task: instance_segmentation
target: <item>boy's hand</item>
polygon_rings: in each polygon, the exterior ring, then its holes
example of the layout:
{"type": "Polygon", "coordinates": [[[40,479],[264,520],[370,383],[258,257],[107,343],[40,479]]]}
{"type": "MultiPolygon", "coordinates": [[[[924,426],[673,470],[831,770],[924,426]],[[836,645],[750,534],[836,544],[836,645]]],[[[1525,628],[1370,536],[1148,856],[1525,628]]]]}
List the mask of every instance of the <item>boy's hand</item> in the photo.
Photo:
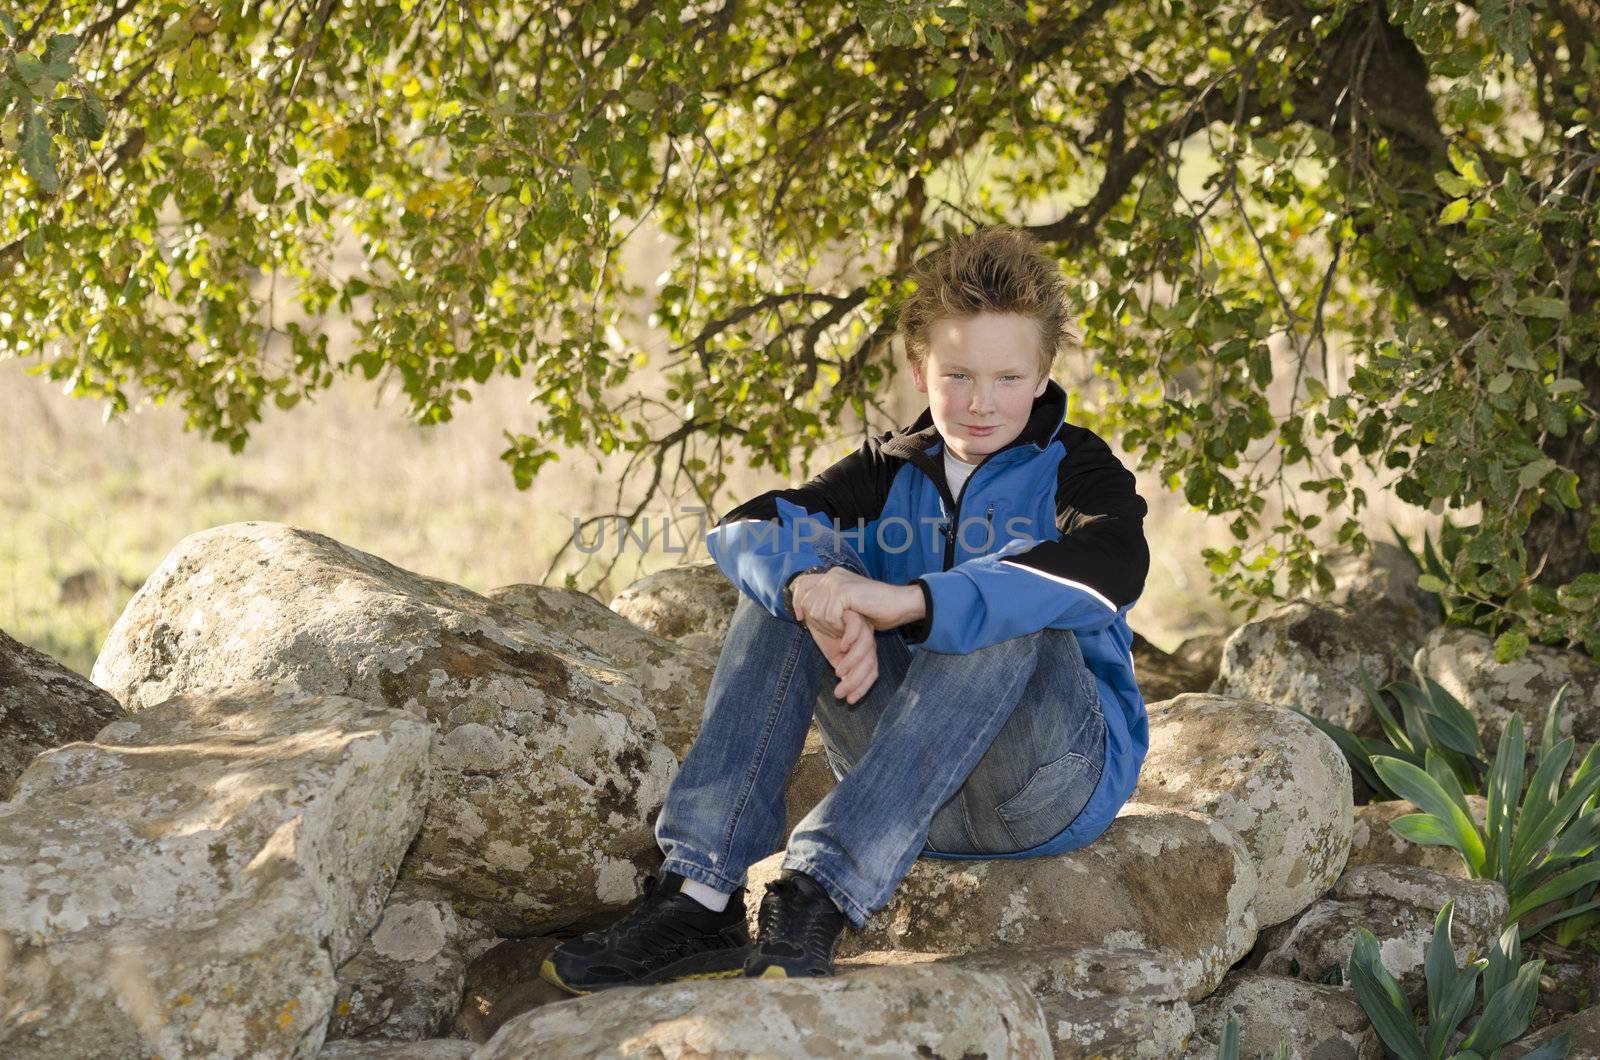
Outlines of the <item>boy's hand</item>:
{"type": "Polygon", "coordinates": [[[891,629],[923,617],[924,602],[921,590],[915,586],[899,586],[877,581],[840,565],[820,574],[804,575],[794,581],[793,599],[795,618],[836,638],[844,637],[844,617],[847,612],[855,612],[874,630],[891,629]]]}
{"type": "Polygon", "coordinates": [[[853,611],[845,611],[843,636],[834,637],[810,619],[805,624],[840,680],[833,693],[835,698],[854,704],[869,690],[878,676],[876,642],[873,629],[861,615],[853,611]]]}

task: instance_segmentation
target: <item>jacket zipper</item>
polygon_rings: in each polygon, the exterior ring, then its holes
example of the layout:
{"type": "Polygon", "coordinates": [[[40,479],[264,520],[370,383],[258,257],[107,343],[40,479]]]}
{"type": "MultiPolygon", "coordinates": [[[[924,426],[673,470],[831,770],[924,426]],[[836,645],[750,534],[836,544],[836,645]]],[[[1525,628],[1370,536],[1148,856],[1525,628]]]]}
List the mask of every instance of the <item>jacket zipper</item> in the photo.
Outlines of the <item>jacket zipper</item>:
{"type": "MultiPolygon", "coordinates": [[[[989,454],[971,472],[963,488],[961,498],[954,501],[954,513],[942,529],[946,542],[943,570],[949,571],[954,565],[956,537],[961,503],[965,501],[966,487],[970,485],[973,478],[988,459],[997,454],[989,454]]],[[[985,517],[990,529],[990,535],[992,539],[992,519],[995,505],[989,504],[985,517]]]]}

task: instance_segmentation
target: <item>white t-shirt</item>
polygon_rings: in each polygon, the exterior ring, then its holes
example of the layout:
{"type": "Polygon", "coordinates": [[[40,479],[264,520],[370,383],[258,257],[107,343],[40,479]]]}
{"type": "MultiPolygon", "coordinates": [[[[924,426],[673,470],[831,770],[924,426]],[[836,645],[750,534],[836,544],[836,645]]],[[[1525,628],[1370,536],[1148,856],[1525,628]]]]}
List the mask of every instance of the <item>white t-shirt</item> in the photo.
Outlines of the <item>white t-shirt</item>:
{"type": "Polygon", "coordinates": [[[977,465],[967,463],[953,456],[947,443],[944,450],[944,469],[952,497],[959,501],[962,490],[967,479],[975,469],[977,465]]]}

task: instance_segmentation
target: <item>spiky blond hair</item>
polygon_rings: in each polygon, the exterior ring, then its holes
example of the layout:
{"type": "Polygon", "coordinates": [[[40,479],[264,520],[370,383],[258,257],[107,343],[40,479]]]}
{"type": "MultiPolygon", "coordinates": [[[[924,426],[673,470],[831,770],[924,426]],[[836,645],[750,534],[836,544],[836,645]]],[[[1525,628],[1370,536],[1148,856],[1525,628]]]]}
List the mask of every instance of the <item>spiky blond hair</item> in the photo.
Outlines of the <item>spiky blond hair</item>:
{"type": "Polygon", "coordinates": [[[897,327],[904,340],[908,361],[921,367],[926,361],[932,324],[942,318],[969,318],[981,313],[1016,314],[1033,319],[1038,331],[1041,375],[1047,375],[1057,352],[1068,337],[1065,281],[1057,264],[1034,238],[1013,225],[986,226],[950,242],[917,262],[911,276],[917,287],[902,305],[897,327]]]}

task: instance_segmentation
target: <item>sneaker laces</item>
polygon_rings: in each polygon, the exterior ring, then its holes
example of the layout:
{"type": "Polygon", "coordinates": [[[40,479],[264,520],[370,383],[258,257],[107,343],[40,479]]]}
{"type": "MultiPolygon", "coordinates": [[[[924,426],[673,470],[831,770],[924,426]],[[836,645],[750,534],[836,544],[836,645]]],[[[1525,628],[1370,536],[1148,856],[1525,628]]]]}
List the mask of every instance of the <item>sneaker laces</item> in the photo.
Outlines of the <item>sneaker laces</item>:
{"type": "Polygon", "coordinates": [[[759,935],[767,942],[796,947],[803,952],[825,958],[836,933],[836,921],[843,917],[827,893],[807,894],[793,879],[785,878],[770,883],[760,909],[759,935]]]}
{"type": "Polygon", "coordinates": [[[608,930],[618,950],[628,949],[648,954],[683,950],[688,943],[694,943],[693,949],[703,948],[709,931],[684,922],[681,909],[675,910],[670,899],[679,892],[662,890],[666,882],[663,877],[649,876],[645,881],[643,899],[608,930]]]}

